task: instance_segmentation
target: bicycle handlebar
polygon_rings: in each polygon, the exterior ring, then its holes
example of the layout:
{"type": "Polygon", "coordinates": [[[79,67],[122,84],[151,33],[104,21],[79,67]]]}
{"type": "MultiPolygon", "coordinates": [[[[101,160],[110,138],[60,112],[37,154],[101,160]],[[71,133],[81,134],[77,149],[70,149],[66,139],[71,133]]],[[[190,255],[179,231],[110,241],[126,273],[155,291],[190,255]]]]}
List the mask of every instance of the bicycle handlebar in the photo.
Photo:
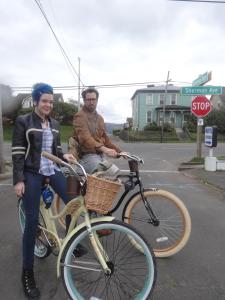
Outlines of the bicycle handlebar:
{"type": "Polygon", "coordinates": [[[136,161],[141,164],[144,164],[144,160],[141,158],[135,155],[128,153],[124,152],[120,152],[122,153],[119,153],[118,157],[122,157],[130,159],[136,161]]]}
{"type": "MultiPolygon", "coordinates": [[[[58,157],[45,151],[42,151],[41,156],[42,156],[60,165],[67,167],[78,179],[81,183],[83,181],[82,179],[74,169],[69,163],[67,163],[58,157]]],[[[79,167],[82,171],[86,181],[87,178],[87,174],[85,170],[82,165],[81,165],[76,161],[74,164],[79,167]]]]}

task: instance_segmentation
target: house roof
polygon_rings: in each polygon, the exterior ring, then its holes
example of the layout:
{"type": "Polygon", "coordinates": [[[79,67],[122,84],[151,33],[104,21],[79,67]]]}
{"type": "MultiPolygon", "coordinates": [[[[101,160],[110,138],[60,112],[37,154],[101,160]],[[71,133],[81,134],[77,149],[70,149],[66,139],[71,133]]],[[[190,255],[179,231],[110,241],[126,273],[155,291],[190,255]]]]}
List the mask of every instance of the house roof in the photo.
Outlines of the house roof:
{"type": "MultiPolygon", "coordinates": [[[[148,92],[154,93],[158,93],[163,92],[164,94],[166,86],[165,85],[153,86],[155,85],[151,86],[150,85],[148,86],[147,87],[147,88],[140,89],[136,90],[131,99],[132,100],[134,99],[137,94],[142,93],[150,93],[148,92]]],[[[172,85],[168,85],[167,88],[167,92],[170,93],[179,92],[181,88],[181,87],[176,86],[172,85]]]]}
{"type": "Polygon", "coordinates": [[[215,98],[219,99],[217,98],[219,98],[223,104],[224,106],[225,104],[225,94],[220,94],[222,95],[212,95],[210,99],[211,100],[215,98]]]}
{"type": "MultiPolygon", "coordinates": [[[[29,99],[31,97],[31,93],[18,93],[16,97],[18,101],[21,101],[21,104],[25,99],[29,99]]],[[[62,93],[54,93],[54,101],[58,102],[61,97],[64,103],[64,101],[62,93]]]]}

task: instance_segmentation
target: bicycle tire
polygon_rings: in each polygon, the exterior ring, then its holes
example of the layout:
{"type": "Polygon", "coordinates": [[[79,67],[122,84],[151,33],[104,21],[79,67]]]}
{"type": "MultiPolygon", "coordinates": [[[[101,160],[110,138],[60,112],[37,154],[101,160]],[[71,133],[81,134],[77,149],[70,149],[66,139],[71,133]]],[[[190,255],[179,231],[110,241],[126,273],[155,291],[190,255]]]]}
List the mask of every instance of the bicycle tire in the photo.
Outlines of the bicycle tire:
{"type": "MultiPolygon", "coordinates": [[[[47,257],[51,254],[51,251],[50,246],[45,245],[40,239],[40,230],[41,230],[38,226],[37,231],[37,233],[35,241],[34,255],[38,258],[41,259],[43,259],[47,257]]],[[[19,202],[18,210],[20,226],[23,233],[24,232],[25,224],[25,214],[23,204],[21,199],[19,202]]],[[[46,225],[43,217],[40,211],[39,212],[39,223],[42,227],[46,228],[46,225]]]]}
{"type": "Polygon", "coordinates": [[[176,196],[168,191],[160,190],[144,190],[144,196],[150,204],[159,221],[159,225],[155,226],[150,223],[149,216],[142,200],[140,192],[134,195],[127,201],[122,214],[122,220],[138,229],[145,237],[152,247],[156,257],[169,257],[179,252],[187,243],[191,232],[191,219],[188,210],[182,201],[176,196]]]}
{"type": "Polygon", "coordinates": [[[120,221],[104,222],[105,221],[92,223],[92,230],[96,232],[103,229],[112,230],[110,235],[99,237],[100,242],[107,254],[109,259],[107,264],[112,271],[112,275],[106,275],[102,270],[93,248],[92,248],[87,229],[83,228],[72,237],[65,248],[62,254],[61,265],[61,272],[65,288],[70,298],[78,300],[83,299],[89,299],[93,297],[106,300],[117,299],[133,299],[140,300],[149,299],[154,287],[156,276],[156,264],[154,254],[147,242],[138,232],[129,225],[120,221]],[[73,255],[73,251],[79,243],[88,250],[88,253],[80,258],[73,255]],[[137,250],[130,241],[131,236],[142,248],[144,253],[137,250]]]}

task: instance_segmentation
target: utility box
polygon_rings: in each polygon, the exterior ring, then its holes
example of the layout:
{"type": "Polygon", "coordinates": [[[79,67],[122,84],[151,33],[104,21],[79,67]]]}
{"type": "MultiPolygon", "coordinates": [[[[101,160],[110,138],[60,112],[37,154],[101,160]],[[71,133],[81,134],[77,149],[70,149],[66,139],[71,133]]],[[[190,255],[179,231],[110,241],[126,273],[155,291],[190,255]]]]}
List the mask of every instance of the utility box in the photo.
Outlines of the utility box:
{"type": "Polygon", "coordinates": [[[211,126],[213,127],[205,127],[205,145],[212,148],[217,146],[217,127],[215,126],[211,126]]]}

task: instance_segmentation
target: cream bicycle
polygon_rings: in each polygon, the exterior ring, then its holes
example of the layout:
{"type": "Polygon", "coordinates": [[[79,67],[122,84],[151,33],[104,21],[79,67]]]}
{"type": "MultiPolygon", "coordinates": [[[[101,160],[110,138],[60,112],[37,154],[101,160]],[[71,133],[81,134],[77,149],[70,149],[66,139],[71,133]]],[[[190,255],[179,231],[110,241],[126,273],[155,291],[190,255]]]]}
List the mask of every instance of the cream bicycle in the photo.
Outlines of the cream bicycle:
{"type": "MultiPolygon", "coordinates": [[[[94,297],[104,300],[110,299],[135,299],[140,300],[149,299],[154,287],[156,276],[156,266],[154,254],[149,245],[139,232],[129,225],[113,219],[113,217],[107,216],[90,219],[88,210],[85,205],[85,193],[88,188],[88,180],[85,171],[80,164],[76,164],[84,172],[82,177],[78,175],[73,167],[60,159],[48,153],[42,153],[43,156],[48,158],[60,165],[65,167],[79,180],[81,187],[81,195],[70,201],[59,214],[53,216],[51,206],[46,209],[43,200],[41,200],[39,218],[39,223],[36,238],[34,255],[39,258],[44,258],[48,256],[52,253],[58,256],[57,261],[57,277],[62,276],[65,289],[69,297],[76,300],[87,299],[94,297]],[[60,238],[55,221],[70,213],[71,215],[71,222],[66,237],[60,238]],[[81,257],[75,255],[75,250],[79,244],[86,248],[87,253],[81,257]],[[110,234],[106,236],[99,236],[99,230],[109,230],[110,234]],[[84,218],[83,222],[77,225],[78,217],[84,218]]],[[[25,215],[22,200],[19,203],[19,219],[22,231],[24,230],[25,222],[25,215]]]]}

